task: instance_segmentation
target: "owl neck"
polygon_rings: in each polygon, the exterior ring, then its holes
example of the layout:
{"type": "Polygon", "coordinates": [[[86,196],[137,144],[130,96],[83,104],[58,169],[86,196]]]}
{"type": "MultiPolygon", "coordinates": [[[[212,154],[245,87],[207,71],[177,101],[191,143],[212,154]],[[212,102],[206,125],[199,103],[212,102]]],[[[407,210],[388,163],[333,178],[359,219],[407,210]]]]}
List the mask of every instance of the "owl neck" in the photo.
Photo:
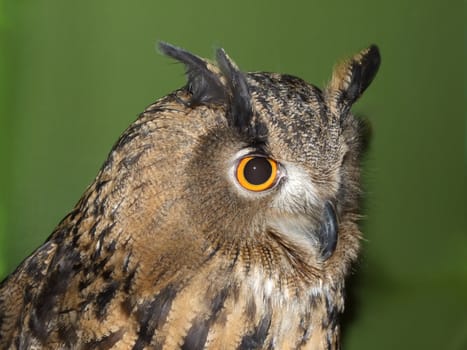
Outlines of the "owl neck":
{"type": "Polygon", "coordinates": [[[339,319],[344,309],[343,282],[333,283],[319,279],[312,283],[297,280],[297,276],[291,275],[275,276],[260,269],[253,269],[247,272],[242,271],[243,277],[239,278],[244,287],[239,292],[240,297],[237,307],[255,311],[250,314],[252,319],[258,320],[254,328],[256,331],[255,335],[258,339],[264,337],[264,347],[269,344],[276,344],[277,349],[308,347],[315,349],[338,349],[340,334],[339,319]]]}

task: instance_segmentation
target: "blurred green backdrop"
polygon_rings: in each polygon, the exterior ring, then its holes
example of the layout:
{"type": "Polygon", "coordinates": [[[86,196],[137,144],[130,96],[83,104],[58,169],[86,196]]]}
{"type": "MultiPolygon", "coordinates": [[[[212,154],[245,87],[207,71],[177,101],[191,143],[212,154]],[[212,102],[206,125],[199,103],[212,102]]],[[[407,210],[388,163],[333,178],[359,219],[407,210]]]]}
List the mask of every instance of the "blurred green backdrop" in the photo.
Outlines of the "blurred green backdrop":
{"type": "Polygon", "coordinates": [[[0,278],[8,273],[50,234],[56,224],[72,207],[95,175],[117,137],[145,106],[184,83],[183,69],[155,51],[156,40],[168,41],[206,57],[212,57],[214,48],[222,45],[244,70],[263,70],[290,73],[322,86],[329,78],[332,66],[338,60],[372,43],[379,44],[383,59],[380,74],[353,110],[370,118],[373,128],[373,139],[365,166],[367,201],[363,227],[365,238],[363,254],[352,279],[344,328],[344,349],[467,349],[467,253],[465,81],[466,44],[465,11],[462,1],[393,1],[379,2],[374,0],[285,2],[279,1],[192,1],[188,2],[128,1],[0,0],[0,278]]]}

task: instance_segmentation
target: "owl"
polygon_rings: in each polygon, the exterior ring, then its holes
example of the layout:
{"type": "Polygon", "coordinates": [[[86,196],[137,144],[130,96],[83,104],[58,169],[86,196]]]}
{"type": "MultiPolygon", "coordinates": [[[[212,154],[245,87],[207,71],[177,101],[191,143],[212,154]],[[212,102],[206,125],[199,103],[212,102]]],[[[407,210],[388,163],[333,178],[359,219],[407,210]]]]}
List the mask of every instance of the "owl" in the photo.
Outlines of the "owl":
{"type": "Polygon", "coordinates": [[[379,48],[371,46],[336,66],[329,84],[323,90],[292,75],[242,72],[222,49],[217,50],[216,61],[209,61],[167,43],[160,43],[160,51],[186,66],[187,84],[152,104],[130,125],[115,144],[95,179],[72,210],[58,225],[50,237],[9,276],[0,284],[0,349],[339,349],[339,318],[344,309],[344,283],[351,264],[357,257],[361,234],[358,227],[360,191],[360,164],[364,146],[365,123],[353,116],[350,109],[372,81],[380,64],[379,48]]]}

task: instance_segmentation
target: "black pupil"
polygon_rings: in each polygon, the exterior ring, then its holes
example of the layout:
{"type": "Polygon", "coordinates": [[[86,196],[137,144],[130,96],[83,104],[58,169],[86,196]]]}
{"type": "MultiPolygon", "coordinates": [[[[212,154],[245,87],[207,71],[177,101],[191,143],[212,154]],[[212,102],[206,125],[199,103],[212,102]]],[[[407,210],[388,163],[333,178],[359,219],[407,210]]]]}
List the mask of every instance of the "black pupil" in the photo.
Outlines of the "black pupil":
{"type": "Polygon", "coordinates": [[[262,157],[256,157],[249,160],[244,169],[244,176],[246,180],[250,183],[254,185],[259,185],[264,183],[270,178],[272,171],[272,166],[266,158],[262,157]]]}

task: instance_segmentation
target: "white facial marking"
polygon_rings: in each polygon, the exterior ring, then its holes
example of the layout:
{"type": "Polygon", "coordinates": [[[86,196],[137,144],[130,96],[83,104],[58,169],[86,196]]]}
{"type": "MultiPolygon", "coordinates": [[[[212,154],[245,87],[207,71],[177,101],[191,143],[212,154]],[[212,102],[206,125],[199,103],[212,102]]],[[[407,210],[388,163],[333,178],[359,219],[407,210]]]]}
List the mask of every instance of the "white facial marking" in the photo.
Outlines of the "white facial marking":
{"type": "Polygon", "coordinates": [[[272,203],[272,207],[279,212],[269,220],[270,226],[277,232],[284,236],[291,242],[307,251],[314,252],[318,244],[316,233],[319,217],[316,212],[320,205],[321,201],[318,196],[317,190],[310,177],[303,169],[291,164],[284,164],[286,175],[279,192],[272,203]]]}
{"type": "Polygon", "coordinates": [[[319,200],[316,187],[312,182],[308,174],[302,169],[294,165],[285,163],[287,164],[282,164],[285,169],[286,177],[281,186],[280,192],[273,202],[273,207],[284,210],[285,212],[298,213],[303,212],[308,208],[315,206],[319,203],[319,200]]]}

